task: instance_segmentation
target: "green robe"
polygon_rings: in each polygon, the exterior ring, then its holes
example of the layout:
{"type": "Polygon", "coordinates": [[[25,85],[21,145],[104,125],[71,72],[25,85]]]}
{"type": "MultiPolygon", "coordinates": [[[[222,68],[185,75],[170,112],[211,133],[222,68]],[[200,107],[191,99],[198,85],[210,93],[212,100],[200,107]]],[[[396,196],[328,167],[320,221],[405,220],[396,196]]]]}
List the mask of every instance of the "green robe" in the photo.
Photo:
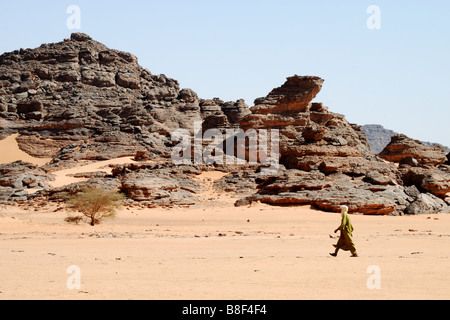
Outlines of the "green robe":
{"type": "Polygon", "coordinates": [[[344,215],[343,213],[342,221],[340,227],[337,229],[341,231],[341,233],[340,237],[336,246],[337,249],[347,251],[351,251],[352,254],[356,254],[356,248],[352,238],[352,234],[354,230],[354,229],[351,223],[349,215],[346,212],[344,215]]]}

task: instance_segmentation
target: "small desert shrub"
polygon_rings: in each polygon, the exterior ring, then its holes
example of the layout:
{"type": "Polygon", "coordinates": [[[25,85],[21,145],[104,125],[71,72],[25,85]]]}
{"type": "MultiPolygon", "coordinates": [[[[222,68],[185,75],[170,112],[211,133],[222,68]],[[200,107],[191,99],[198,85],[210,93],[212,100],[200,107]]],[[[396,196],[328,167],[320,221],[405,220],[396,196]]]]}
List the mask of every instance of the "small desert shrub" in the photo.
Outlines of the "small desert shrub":
{"type": "MultiPolygon", "coordinates": [[[[67,205],[69,210],[81,213],[84,216],[89,219],[92,226],[101,222],[105,218],[114,218],[117,210],[121,207],[122,202],[125,198],[123,194],[118,193],[114,191],[110,191],[97,187],[87,186],[89,187],[83,187],[79,193],[67,197],[68,201],[67,205]]],[[[76,222],[77,217],[66,217],[66,222],[76,222]],[[68,221],[67,219],[71,220],[73,221],[68,221]]],[[[78,220],[79,223],[82,220],[78,220]]]]}
{"type": "Polygon", "coordinates": [[[64,219],[64,221],[68,223],[72,223],[77,225],[83,220],[83,216],[69,216],[64,219]]]}

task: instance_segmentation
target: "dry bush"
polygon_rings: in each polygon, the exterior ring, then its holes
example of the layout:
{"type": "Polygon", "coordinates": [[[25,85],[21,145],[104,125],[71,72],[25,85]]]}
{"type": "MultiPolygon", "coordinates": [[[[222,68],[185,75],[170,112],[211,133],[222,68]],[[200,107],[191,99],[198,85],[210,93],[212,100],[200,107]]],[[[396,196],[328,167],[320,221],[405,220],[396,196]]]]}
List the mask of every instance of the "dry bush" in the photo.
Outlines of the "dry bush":
{"type": "Polygon", "coordinates": [[[83,217],[81,216],[69,216],[64,219],[64,221],[70,224],[71,223],[73,223],[77,225],[83,220],[83,217]]]}
{"type": "Polygon", "coordinates": [[[124,195],[114,191],[109,191],[98,187],[86,186],[88,187],[83,187],[79,193],[67,197],[68,201],[67,205],[69,210],[81,213],[90,220],[90,224],[93,226],[101,222],[105,218],[112,218],[116,216],[116,211],[120,208],[125,197],[124,195]]]}

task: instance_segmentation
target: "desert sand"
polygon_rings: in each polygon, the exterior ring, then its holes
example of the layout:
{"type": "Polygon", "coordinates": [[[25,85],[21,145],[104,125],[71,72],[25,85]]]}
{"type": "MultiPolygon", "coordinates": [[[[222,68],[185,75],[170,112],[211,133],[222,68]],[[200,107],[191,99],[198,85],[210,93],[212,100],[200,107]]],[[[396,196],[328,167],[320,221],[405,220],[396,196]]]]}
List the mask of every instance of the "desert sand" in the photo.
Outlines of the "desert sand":
{"type": "Polygon", "coordinates": [[[12,162],[19,161],[19,160],[36,164],[40,166],[46,164],[53,159],[47,158],[42,159],[33,157],[29,155],[20,149],[17,143],[16,139],[20,134],[14,134],[0,141],[0,148],[1,152],[0,159],[0,164],[8,163],[12,162]]]}
{"type": "MultiPolygon", "coordinates": [[[[63,222],[68,213],[51,204],[42,208],[12,207],[1,207],[0,230],[0,299],[168,299],[172,300],[235,299],[267,300],[328,299],[448,299],[450,295],[450,215],[394,217],[351,216],[355,229],[354,237],[360,258],[350,258],[349,252],[341,252],[336,259],[328,255],[337,240],[333,231],[339,224],[341,215],[312,210],[308,207],[275,207],[259,204],[238,209],[233,206],[234,199],[225,194],[216,194],[211,189],[204,202],[190,208],[156,209],[123,208],[116,218],[91,228],[88,224],[70,225],[63,222]],[[80,271],[81,287],[73,289],[68,288],[67,281],[73,274],[67,273],[69,266],[77,266],[80,271]],[[371,289],[366,285],[373,275],[371,266],[379,267],[381,289],[371,289]]],[[[202,179],[209,184],[222,174],[207,173],[202,179]]]]}
{"type": "MultiPolygon", "coordinates": [[[[97,299],[230,300],[370,299],[450,299],[450,214],[397,217],[380,217],[356,215],[351,216],[355,228],[354,237],[359,254],[359,258],[350,258],[350,253],[342,251],[336,259],[329,255],[338,239],[333,232],[340,224],[340,215],[313,210],[309,207],[273,207],[261,204],[237,208],[233,206],[236,199],[227,194],[219,193],[212,189],[213,182],[225,174],[218,172],[208,172],[198,177],[210,189],[202,195],[204,201],[191,208],[149,209],[125,206],[115,218],[93,227],[85,223],[69,224],[63,221],[69,214],[62,205],[42,203],[32,207],[21,205],[0,207],[0,299],[97,299]],[[71,265],[79,268],[80,286],[74,288],[72,280],[71,265]],[[374,289],[368,283],[381,285],[374,289]]],[[[108,170],[108,165],[130,162],[130,157],[85,165],[55,173],[54,187],[76,182],[71,175],[75,173],[108,170]]],[[[27,161],[36,162],[41,160],[27,157],[27,161]]],[[[8,147],[15,150],[12,139],[8,147]]],[[[2,156],[0,162],[10,160],[2,156]]]]}

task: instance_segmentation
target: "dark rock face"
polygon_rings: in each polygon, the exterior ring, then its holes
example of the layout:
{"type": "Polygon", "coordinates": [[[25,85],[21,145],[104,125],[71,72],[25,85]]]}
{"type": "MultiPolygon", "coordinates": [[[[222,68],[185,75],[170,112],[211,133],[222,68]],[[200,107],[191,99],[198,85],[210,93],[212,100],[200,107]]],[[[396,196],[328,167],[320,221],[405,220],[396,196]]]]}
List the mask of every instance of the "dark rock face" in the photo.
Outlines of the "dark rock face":
{"type": "Polygon", "coordinates": [[[310,103],[321,90],[324,80],[318,77],[306,76],[296,76],[287,78],[286,83],[282,86],[273,90],[269,95],[264,98],[255,99],[255,105],[252,109],[252,113],[261,115],[270,114],[288,113],[292,112],[296,114],[300,112],[305,112],[309,110],[311,106],[310,103]]]}
{"type": "Polygon", "coordinates": [[[374,154],[378,154],[384,150],[386,146],[390,143],[392,136],[396,135],[397,133],[391,130],[386,129],[380,125],[365,125],[361,128],[367,136],[370,146],[371,150],[374,154]]]}
{"type": "Polygon", "coordinates": [[[19,144],[22,150],[35,157],[58,157],[76,159],[108,159],[136,154],[136,150],[147,151],[154,155],[170,155],[171,142],[170,135],[177,128],[191,129],[195,121],[200,121],[211,116],[223,118],[224,126],[229,126],[231,122],[238,120],[250,111],[243,101],[231,102],[217,102],[213,115],[207,111],[203,113],[198,96],[190,89],[180,89],[178,82],[163,75],[152,75],[150,71],[138,65],[136,57],[129,53],[113,50],[93,40],[89,36],[77,33],[72,35],[70,41],[53,44],[45,44],[36,49],[20,50],[0,55],[0,127],[2,132],[20,133],[19,144]]]}
{"type": "Polygon", "coordinates": [[[27,190],[37,188],[48,188],[48,182],[54,179],[52,175],[35,165],[27,162],[18,161],[13,163],[0,165],[0,202],[11,200],[27,200],[28,194],[27,190]]]}
{"type": "Polygon", "coordinates": [[[419,194],[415,201],[408,206],[405,211],[407,214],[414,215],[420,214],[426,212],[432,214],[442,213],[443,212],[448,211],[448,207],[446,203],[441,199],[431,194],[427,194],[419,194]]]}

